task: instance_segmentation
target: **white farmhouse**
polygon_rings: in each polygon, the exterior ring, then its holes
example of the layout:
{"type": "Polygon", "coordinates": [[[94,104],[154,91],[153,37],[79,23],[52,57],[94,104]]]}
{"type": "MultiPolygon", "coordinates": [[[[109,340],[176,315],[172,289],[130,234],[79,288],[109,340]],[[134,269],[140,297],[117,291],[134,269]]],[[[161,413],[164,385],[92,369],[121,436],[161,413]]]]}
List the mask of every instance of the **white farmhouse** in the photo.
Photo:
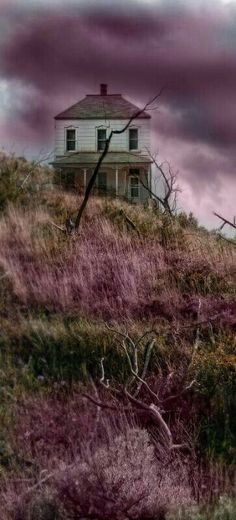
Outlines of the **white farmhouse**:
{"type": "MultiPolygon", "coordinates": [[[[122,129],[134,113],[138,112],[138,107],[128,101],[120,94],[108,94],[106,84],[100,84],[100,95],[88,95],[84,98],[55,117],[55,157],[52,164],[61,175],[68,186],[74,185],[80,192],[85,189],[96,164],[105,145],[105,141],[111,129],[116,130],[122,129]]],[[[150,149],[150,115],[146,112],[142,112],[131,124],[124,133],[114,135],[111,141],[109,151],[102,164],[96,183],[96,191],[101,194],[106,194],[125,197],[135,202],[141,202],[148,198],[149,194],[143,184],[151,186],[151,161],[147,154],[147,150],[150,149]]]]}

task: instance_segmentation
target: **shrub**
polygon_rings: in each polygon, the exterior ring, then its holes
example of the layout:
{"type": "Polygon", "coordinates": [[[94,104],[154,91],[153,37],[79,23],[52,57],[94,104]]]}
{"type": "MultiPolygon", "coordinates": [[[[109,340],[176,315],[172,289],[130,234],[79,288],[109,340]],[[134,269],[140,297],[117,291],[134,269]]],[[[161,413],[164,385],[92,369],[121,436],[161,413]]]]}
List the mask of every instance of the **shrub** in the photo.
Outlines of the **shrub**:
{"type": "Polygon", "coordinates": [[[64,470],[56,482],[56,488],[60,499],[66,511],[70,514],[71,518],[76,518],[78,513],[85,517],[89,515],[102,520],[134,518],[138,519],[149,518],[164,518],[164,513],[170,508],[179,504],[191,502],[190,492],[186,484],[186,474],[183,467],[178,467],[173,464],[165,467],[165,463],[158,463],[154,455],[154,449],[150,442],[147,432],[136,428],[129,428],[126,432],[109,439],[108,443],[93,452],[84,452],[83,460],[76,463],[70,468],[64,470]]]}
{"type": "Polygon", "coordinates": [[[36,194],[37,204],[39,201],[39,195],[41,191],[52,188],[52,174],[49,168],[50,167],[42,166],[36,161],[28,162],[22,157],[15,157],[13,154],[8,156],[0,151],[0,211],[4,210],[8,205],[10,203],[17,205],[22,203],[32,205],[32,194],[36,194]]]}
{"type": "Polygon", "coordinates": [[[208,453],[215,456],[227,458],[229,462],[236,460],[236,453],[235,449],[236,441],[236,409],[235,405],[236,383],[236,361],[235,340],[231,335],[227,338],[222,337],[221,342],[210,347],[202,347],[194,358],[194,362],[192,367],[193,373],[199,384],[199,392],[205,399],[205,405],[201,410],[201,415],[202,427],[200,436],[202,445],[207,449],[208,453]]]}
{"type": "Polygon", "coordinates": [[[9,202],[14,203],[18,202],[23,198],[24,194],[24,190],[20,188],[19,180],[20,181],[19,171],[21,167],[25,167],[24,163],[22,163],[22,160],[18,160],[14,157],[8,158],[5,154],[1,153],[0,156],[0,211],[4,210],[9,202]]]}
{"type": "Polygon", "coordinates": [[[17,479],[17,468],[7,483],[7,491],[1,495],[0,500],[14,520],[45,520],[91,518],[98,520],[119,520],[131,518],[137,519],[152,518],[164,520],[166,512],[178,507],[192,503],[187,467],[178,455],[169,456],[160,445],[157,454],[146,430],[131,424],[121,413],[115,417],[102,414],[92,416],[90,405],[81,408],[81,399],[78,395],[77,405],[75,394],[73,403],[69,402],[67,413],[65,404],[60,406],[57,400],[56,405],[57,410],[53,410],[53,403],[40,401],[36,410],[32,400],[28,405],[32,420],[31,426],[23,408],[22,413],[22,425],[26,435],[20,433],[18,423],[18,458],[32,461],[30,467],[22,467],[20,475],[22,479],[17,479]],[[38,486],[34,483],[39,481],[43,482],[38,486]]]}

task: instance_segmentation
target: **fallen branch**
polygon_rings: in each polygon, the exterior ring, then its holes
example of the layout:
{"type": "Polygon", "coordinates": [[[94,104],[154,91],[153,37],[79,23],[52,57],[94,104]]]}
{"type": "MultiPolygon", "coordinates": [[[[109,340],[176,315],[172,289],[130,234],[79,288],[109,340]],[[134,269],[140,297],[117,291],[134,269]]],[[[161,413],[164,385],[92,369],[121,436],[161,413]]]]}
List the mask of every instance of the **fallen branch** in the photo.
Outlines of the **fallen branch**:
{"type": "Polygon", "coordinates": [[[49,221],[49,224],[59,230],[65,233],[67,232],[66,228],[64,227],[62,227],[58,225],[51,221],[49,221]]]}
{"type": "Polygon", "coordinates": [[[224,217],[215,212],[213,214],[218,218],[222,220],[223,221],[223,225],[221,228],[221,230],[223,226],[226,224],[234,228],[235,230],[236,228],[236,223],[234,222],[232,222],[228,220],[224,217]]]}

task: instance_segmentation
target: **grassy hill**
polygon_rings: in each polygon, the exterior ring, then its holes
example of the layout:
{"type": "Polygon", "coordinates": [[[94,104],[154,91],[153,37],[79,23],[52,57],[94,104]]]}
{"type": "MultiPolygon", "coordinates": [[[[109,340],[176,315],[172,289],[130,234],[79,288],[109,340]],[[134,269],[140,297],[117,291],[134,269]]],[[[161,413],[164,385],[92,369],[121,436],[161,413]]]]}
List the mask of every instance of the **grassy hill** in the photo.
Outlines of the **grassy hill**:
{"type": "MultiPolygon", "coordinates": [[[[215,234],[198,227],[196,221],[182,214],[172,219],[156,211],[119,200],[91,198],[79,235],[67,235],[59,229],[68,215],[75,217],[79,201],[77,195],[52,186],[49,169],[25,163],[22,159],[3,158],[0,179],[10,177],[15,192],[2,189],[0,225],[0,388],[1,394],[0,469],[2,505],[1,519],[102,518],[124,518],[175,518],[233,518],[235,513],[233,502],[226,497],[214,505],[221,494],[231,493],[234,487],[236,426],[235,422],[236,358],[235,328],[236,324],[236,274],[235,270],[236,248],[218,239],[215,234]],[[81,395],[86,391],[97,396],[101,374],[101,358],[104,358],[105,375],[116,388],[130,381],[130,373],[124,349],[113,330],[121,334],[127,333],[133,342],[138,344],[139,364],[144,364],[149,340],[156,340],[146,372],[146,379],[153,390],[165,394],[165,386],[168,382],[167,395],[180,392],[180,397],[174,405],[165,411],[165,419],[178,442],[184,440],[191,447],[190,454],[166,456],[162,451],[157,472],[151,428],[132,414],[118,416],[101,410],[100,416],[96,407],[81,395]],[[99,496],[97,478],[93,471],[95,465],[111,493],[102,504],[91,502],[89,512],[82,500],[82,495],[99,496]],[[114,505],[128,498],[140,503],[138,509],[132,503],[122,515],[114,505]],[[181,393],[182,385],[195,380],[189,393],[181,393]],[[145,498],[148,489],[140,487],[142,480],[150,488],[152,481],[153,492],[145,498]],[[31,170],[28,180],[21,189],[22,182],[31,170]],[[104,461],[111,470],[108,476],[104,461]],[[117,481],[117,466],[121,474],[117,481]],[[77,480],[82,491],[76,489],[77,480]],[[128,459],[124,468],[122,460],[128,459]],[[132,489],[131,497],[126,491],[132,489]]],[[[105,403],[113,403],[113,397],[103,389],[98,393],[105,403]]]]}

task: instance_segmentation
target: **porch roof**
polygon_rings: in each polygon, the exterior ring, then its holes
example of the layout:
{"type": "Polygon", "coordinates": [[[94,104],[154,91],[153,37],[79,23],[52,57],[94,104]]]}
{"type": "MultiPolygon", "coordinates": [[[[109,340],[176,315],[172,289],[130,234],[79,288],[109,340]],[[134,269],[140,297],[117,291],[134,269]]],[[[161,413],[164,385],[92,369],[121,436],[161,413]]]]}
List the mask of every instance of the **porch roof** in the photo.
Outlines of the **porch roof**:
{"type": "MultiPolygon", "coordinates": [[[[58,167],[92,165],[97,164],[101,153],[97,152],[75,152],[70,154],[58,157],[51,163],[54,167],[58,167]]],[[[129,164],[133,165],[144,164],[148,164],[153,163],[148,156],[143,156],[139,154],[130,152],[108,152],[103,161],[103,164],[129,164]]]]}

